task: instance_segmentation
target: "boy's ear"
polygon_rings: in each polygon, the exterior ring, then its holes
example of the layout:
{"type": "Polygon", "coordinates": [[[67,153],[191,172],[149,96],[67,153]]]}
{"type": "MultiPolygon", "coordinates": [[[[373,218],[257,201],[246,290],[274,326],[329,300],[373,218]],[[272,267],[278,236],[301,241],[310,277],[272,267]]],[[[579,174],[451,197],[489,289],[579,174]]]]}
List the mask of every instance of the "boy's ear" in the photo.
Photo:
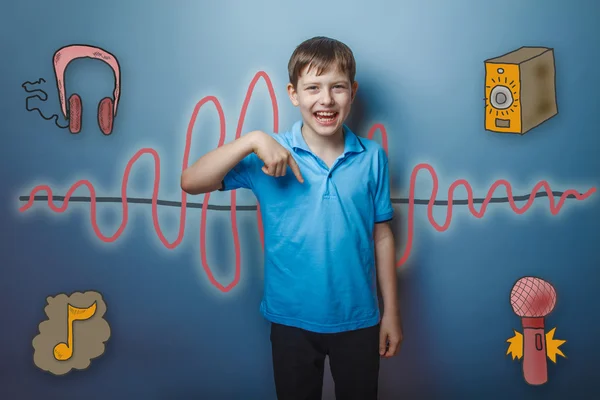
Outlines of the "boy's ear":
{"type": "Polygon", "coordinates": [[[352,91],[351,98],[352,102],[354,101],[358,88],[358,82],[356,81],[354,81],[352,85],[352,91]]]}
{"type": "Polygon", "coordinates": [[[298,100],[297,99],[297,93],[294,87],[291,83],[288,83],[287,88],[288,94],[290,98],[290,99],[294,106],[298,106],[299,104],[298,100]]]}

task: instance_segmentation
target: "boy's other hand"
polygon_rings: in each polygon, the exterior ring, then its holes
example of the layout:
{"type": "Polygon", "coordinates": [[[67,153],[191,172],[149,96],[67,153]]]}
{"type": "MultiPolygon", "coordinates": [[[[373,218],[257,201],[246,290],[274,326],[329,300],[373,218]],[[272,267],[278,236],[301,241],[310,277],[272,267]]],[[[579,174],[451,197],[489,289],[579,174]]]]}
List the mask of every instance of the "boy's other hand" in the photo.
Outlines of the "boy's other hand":
{"type": "Polygon", "coordinates": [[[287,167],[289,165],[297,179],[301,183],[305,182],[300,172],[299,167],[292,155],[289,151],[269,135],[261,131],[253,131],[252,150],[264,163],[262,170],[267,175],[275,177],[285,176],[287,167]]]}
{"type": "Polygon", "coordinates": [[[400,321],[400,316],[396,313],[385,313],[385,311],[381,321],[380,332],[380,356],[387,358],[393,357],[398,354],[403,337],[400,321]]]}

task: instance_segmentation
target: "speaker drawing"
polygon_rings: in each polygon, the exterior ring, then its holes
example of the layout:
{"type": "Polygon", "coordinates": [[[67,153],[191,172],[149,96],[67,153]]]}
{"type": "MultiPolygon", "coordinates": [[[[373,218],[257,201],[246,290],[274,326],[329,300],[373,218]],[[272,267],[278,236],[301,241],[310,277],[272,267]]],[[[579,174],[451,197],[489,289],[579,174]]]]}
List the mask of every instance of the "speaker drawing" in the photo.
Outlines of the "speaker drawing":
{"type": "Polygon", "coordinates": [[[556,78],[554,49],[545,47],[529,47],[525,46],[508,53],[485,61],[485,130],[494,132],[520,134],[522,135],[558,114],[555,82],[556,78]]]}

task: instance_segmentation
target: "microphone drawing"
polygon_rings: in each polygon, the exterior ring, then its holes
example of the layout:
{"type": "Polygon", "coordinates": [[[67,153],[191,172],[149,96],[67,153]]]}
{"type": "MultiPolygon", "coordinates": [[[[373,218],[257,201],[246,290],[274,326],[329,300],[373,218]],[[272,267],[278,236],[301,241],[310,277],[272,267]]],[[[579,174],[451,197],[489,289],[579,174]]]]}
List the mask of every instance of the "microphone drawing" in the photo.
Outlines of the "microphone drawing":
{"type": "Polygon", "coordinates": [[[513,311],[520,317],[523,329],[523,334],[514,330],[515,335],[506,341],[510,344],[506,354],[512,354],[513,360],[523,358],[523,372],[525,381],[532,385],[542,385],[548,381],[546,356],[556,364],[556,356],[559,355],[566,358],[559,347],[567,341],[554,339],[555,327],[545,334],[545,319],[554,309],[557,297],[555,289],[549,282],[537,277],[522,277],[514,285],[510,294],[510,300],[513,311]]]}

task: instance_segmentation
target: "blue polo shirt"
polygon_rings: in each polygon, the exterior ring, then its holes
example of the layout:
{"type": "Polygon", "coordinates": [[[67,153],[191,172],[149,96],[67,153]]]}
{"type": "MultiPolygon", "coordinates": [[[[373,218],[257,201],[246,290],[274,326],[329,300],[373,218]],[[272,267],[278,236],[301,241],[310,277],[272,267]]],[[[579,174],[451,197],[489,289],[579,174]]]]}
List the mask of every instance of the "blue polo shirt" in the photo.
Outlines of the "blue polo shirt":
{"type": "Polygon", "coordinates": [[[253,153],[243,159],[224,177],[222,191],[244,188],[252,190],[260,206],[264,232],[264,293],[259,310],[268,321],[323,333],[332,333],[368,327],[377,324],[380,318],[377,295],[377,285],[373,235],[374,224],[392,219],[394,211],[390,199],[388,160],[384,149],[375,141],[358,137],[344,124],[344,151],[330,168],[309,149],[301,133],[302,121],[297,121],[289,132],[270,135],[292,153],[304,179],[304,184],[299,183],[289,166],[284,177],[267,176],[261,169],[264,163],[253,153]]]}

